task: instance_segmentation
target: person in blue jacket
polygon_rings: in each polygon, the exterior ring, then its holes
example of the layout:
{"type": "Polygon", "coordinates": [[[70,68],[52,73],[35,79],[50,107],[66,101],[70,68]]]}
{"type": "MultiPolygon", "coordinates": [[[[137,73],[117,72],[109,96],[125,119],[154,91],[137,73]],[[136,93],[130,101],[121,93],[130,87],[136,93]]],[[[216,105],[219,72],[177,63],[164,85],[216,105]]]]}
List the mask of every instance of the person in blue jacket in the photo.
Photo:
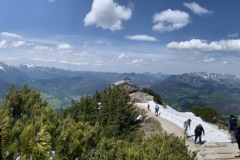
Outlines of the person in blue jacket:
{"type": "Polygon", "coordinates": [[[237,120],[232,114],[230,117],[230,125],[229,129],[231,134],[231,143],[234,143],[235,140],[234,140],[238,132],[238,129],[237,120]]]}
{"type": "Polygon", "coordinates": [[[158,116],[158,114],[159,108],[156,104],[155,111],[156,116],[158,116]]]}

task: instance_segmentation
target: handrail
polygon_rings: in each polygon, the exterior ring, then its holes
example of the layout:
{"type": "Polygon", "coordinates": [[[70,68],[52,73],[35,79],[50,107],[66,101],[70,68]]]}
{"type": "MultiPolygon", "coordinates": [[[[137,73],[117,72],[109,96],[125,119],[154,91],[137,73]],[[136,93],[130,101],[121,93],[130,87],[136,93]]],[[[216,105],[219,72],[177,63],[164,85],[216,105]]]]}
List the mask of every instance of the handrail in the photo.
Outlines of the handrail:
{"type": "Polygon", "coordinates": [[[214,120],[215,118],[218,122],[218,127],[220,130],[220,122],[224,123],[228,125],[228,131],[230,134],[230,123],[223,121],[219,119],[216,118],[218,117],[213,117],[214,120]]]}

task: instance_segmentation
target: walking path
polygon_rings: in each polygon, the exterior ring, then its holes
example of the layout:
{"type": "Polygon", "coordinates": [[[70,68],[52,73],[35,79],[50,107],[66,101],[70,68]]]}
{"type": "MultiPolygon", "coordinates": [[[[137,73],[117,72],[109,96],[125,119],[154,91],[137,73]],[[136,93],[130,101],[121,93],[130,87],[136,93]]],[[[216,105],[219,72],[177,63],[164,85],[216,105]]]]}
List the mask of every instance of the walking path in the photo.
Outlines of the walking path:
{"type": "Polygon", "coordinates": [[[172,109],[168,105],[167,109],[165,109],[159,105],[160,109],[160,114],[157,118],[156,116],[153,112],[156,105],[154,102],[150,101],[151,102],[146,103],[137,103],[137,107],[138,107],[147,111],[147,114],[148,117],[154,117],[160,122],[163,129],[165,131],[169,134],[173,133],[177,136],[183,138],[183,122],[189,118],[185,117],[186,116],[187,116],[193,120],[192,124],[192,128],[190,132],[189,131],[190,138],[186,141],[186,145],[187,145],[189,150],[198,152],[197,153],[197,160],[215,160],[219,159],[223,160],[230,159],[240,159],[240,157],[236,157],[234,156],[239,156],[239,150],[237,145],[235,142],[234,144],[230,143],[229,144],[230,140],[229,134],[228,136],[225,131],[219,130],[218,131],[217,127],[211,124],[202,121],[199,117],[195,117],[192,113],[186,113],[182,112],[182,113],[176,111],[172,109]],[[205,143],[201,145],[199,144],[195,144],[193,138],[196,138],[193,134],[195,127],[199,123],[203,124],[206,134],[207,135],[203,137],[204,142],[205,143]],[[151,111],[147,110],[147,104],[150,103],[150,107],[151,111]],[[198,121],[197,120],[199,121],[194,123],[194,121],[198,121]]]}

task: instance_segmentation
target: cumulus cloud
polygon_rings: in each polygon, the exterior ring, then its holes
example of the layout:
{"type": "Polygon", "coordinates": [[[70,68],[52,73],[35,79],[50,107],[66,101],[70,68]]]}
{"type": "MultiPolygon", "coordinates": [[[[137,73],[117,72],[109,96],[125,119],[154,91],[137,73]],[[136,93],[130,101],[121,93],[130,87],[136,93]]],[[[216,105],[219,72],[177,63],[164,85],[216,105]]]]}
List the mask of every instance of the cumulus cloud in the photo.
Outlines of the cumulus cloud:
{"type": "Polygon", "coordinates": [[[237,37],[238,36],[238,32],[235,33],[227,35],[229,36],[227,37],[237,37]]]}
{"type": "Polygon", "coordinates": [[[153,62],[158,61],[156,59],[152,59],[153,62]]]}
{"type": "Polygon", "coordinates": [[[88,65],[88,63],[87,62],[83,63],[78,63],[66,61],[60,61],[60,63],[74,65],[88,65]]]}
{"type": "Polygon", "coordinates": [[[132,36],[125,36],[126,39],[135,40],[148,41],[158,41],[156,38],[148,36],[149,35],[134,35],[132,36]]]}
{"type": "Polygon", "coordinates": [[[202,61],[206,62],[211,62],[215,61],[215,58],[207,58],[202,61]]]}
{"type": "Polygon", "coordinates": [[[118,59],[124,59],[129,57],[127,56],[126,56],[123,52],[119,57],[118,55],[118,59]]]}
{"type": "Polygon", "coordinates": [[[60,49],[70,49],[74,46],[69,45],[71,44],[62,43],[58,45],[57,48],[60,49]]]}
{"type": "Polygon", "coordinates": [[[228,64],[228,62],[227,61],[223,61],[222,64],[228,64]]]}
{"type": "Polygon", "coordinates": [[[12,45],[14,47],[19,47],[25,44],[27,42],[23,41],[15,41],[17,42],[13,42],[12,45]]]}
{"type": "Polygon", "coordinates": [[[97,66],[103,66],[103,64],[99,63],[93,65],[97,66]]]}
{"type": "Polygon", "coordinates": [[[175,10],[168,9],[168,10],[158,13],[154,14],[153,19],[153,23],[158,23],[154,25],[152,29],[156,31],[158,31],[162,33],[167,31],[170,32],[174,30],[176,30],[180,29],[185,26],[190,22],[190,18],[189,14],[183,11],[175,10]]]}
{"type": "Polygon", "coordinates": [[[96,25],[96,27],[101,27],[104,29],[109,29],[112,31],[119,30],[123,29],[122,24],[122,20],[128,20],[130,19],[132,15],[132,11],[131,7],[129,7],[121,6],[112,0],[94,0],[92,4],[92,6],[91,10],[86,16],[84,20],[86,26],[96,25]]]}
{"type": "Polygon", "coordinates": [[[73,55],[84,57],[88,57],[89,55],[89,53],[87,52],[80,52],[82,53],[77,53],[73,55]]]}
{"type": "Polygon", "coordinates": [[[6,48],[7,46],[6,42],[8,41],[4,40],[0,42],[0,48],[6,48]]]}
{"type": "Polygon", "coordinates": [[[84,45],[81,47],[87,48],[91,45],[90,44],[89,42],[84,42],[84,45]]]}
{"type": "Polygon", "coordinates": [[[29,60],[36,61],[42,61],[42,59],[40,58],[29,58],[29,60]]]}
{"type": "Polygon", "coordinates": [[[205,8],[201,7],[201,6],[194,2],[190,3],[183,3],[184,6],[187,7],[192,10],[192,12],[197,14],[200,15],[213,14],[213,11],[210,11],[205,8]]]}
{"type": "Polygon", "coordinates": [[[35,46],[33,49],[36,51],[42,52],[45,51],[52,51],[52,48],[50,48],[46,46],[35,46]]]}
{"type": "Polygon", "coordinates": [[[4,36],[8,37],[17,38],[21,38],[21,36],[13,33],[4,32],[0,33],[4,36]]]}
{"type": "Polygon", "coordinates": [[[167,48],[178,49],[190,50],[205,51],[210,51],[214,50],[223,51],[240,51],[240,39],[232,40],[226,40],[214,41],[210,43],[209,44],[202,41],[198,39],[193,39],[189,41],[179,42],[172,42],[168,44],[167,43],[167,48]]]}
{"type": "Polygon", "coordinates": [[[134,64],[140,63],[143,62],[143,59],[137,59],[130,61],[134,64]]]}

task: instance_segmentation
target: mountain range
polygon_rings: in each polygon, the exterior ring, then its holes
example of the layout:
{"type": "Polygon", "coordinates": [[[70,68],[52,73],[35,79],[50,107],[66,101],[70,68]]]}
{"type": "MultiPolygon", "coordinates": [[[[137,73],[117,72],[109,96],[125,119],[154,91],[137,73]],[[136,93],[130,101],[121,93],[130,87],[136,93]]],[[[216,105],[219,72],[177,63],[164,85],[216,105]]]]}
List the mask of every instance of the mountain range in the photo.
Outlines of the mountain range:
{"type": "Polygon", "coordinates": [[[233,114],[240,114],[240,79],[233,75],[226,74],[224,75],[211,73],[199,72],[192,73],[188,73],[181,75],[173,75],[165,79],[161,82],[155,85],[151,86],[151,89],[156,93],[160,95],[163,101],[172,107],[180,111],[184,111],[191,106],[196,105],[202,107],[208,106],[216,108],[220,113],[226,115],[233,114]]]}
{"type": "MultiPolygon", "coordinates": [[[[16,67],[9,66],[1,62],[0,67],[3,74],[0,75],[0,78],[3,78],[9,84],[8,88],[12,82],[13,83],[17,84],[17,87],[24,83],[29,83],[29,87],[37,90],[41,92],[43,99],[47,99],[50,106],[57,108],[70,106],[71,98],[79,99],[81,95],[84,96],[88,94],[92,95],[96,90],[96,89],[101,92],[105,86],[107,87],[113,83],[127,77],[131,79],[131,82],[137,86],[146,87],[159,83],[159,80],[151,76],[145,74],[135,73],[122,73],[104,72],[82,71],[74,71],[55,68],[30,64],[22,64],[16,67]]],[[[2,91],[4,96],[6,90],[2,91]]],[[[1,99],[5,98],[2,95],[1,99]]],[[[160,74],[164,76],[164,74],[158,73],[160,74]]]]}
{"type": "Polygon", "coordinates": [[[17,89],[21,87],[23,83],[29,83],[29,87],[33,89],[33,88],[41,92],[42,98],[48,100],[49,106],[53,106],[55,108],[66,107],[71,105],[71,99],[79,100],[80,96],[84,96],[88,94],[92,95],[97,90],[101,92],[103,88],[108,86],[117,81],[121,80],[125,77],[129,77],[132,83],[141,87],[149,87],[156,93],[160,95],[163,101],[172,107],[180,111],[185,111],[191,106],[196,105],[202,107],[208,106],[216,108],[221,113],[225,115],[234,114],[240,114],[240,79],[233,75],[227,74],[224,75],[212,73],[199,72],[187,73],[180,75],[168,75],[160,73],[151,74],[149,71],[142,74],[138,73],[123,73],[103,72],[81,71],[75,71],[60,69],[52,67],[39,66],[30,64],[22,64],[17,67],[9,66],[1,62],[0,63],[0,100],[4,100],[4,95],[8,90],[11,83],[15,83],[17,89]]]}

